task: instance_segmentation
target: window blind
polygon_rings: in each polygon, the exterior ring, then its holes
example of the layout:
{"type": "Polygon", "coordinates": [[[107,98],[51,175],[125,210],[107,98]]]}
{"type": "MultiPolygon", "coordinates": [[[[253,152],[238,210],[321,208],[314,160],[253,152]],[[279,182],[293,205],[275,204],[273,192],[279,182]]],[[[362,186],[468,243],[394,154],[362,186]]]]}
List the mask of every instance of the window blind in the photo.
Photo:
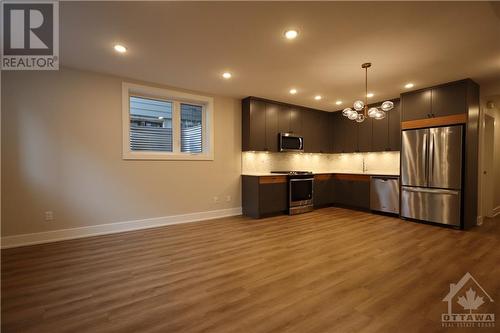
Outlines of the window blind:
{"type": "Polygon", "coordinates": [[[130,96],[130,147],[132,151],[155,151],[172,152],[173,148],[172,117],[173,103],[169,101],[156,100],[142,97],[130,96]]]}

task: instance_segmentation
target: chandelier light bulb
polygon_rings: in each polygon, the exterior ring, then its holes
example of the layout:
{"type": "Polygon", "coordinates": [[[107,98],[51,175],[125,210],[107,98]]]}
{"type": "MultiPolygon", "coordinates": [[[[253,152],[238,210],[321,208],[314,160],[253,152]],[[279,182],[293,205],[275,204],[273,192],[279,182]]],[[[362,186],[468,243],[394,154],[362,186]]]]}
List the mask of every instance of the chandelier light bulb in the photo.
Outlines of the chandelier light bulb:
{"type": "Polygon", "coordinates": [[[394,103],[391,101],[384,101],[381,106],[381,109],[384,111],[389,111],[394,107],[394,103]]]}
{"type": "Polygon", "coordinates": [[[369,109],[368,112],[368,116],[372,118],[374,118],[379,111],[376,107],[373,107],[369,109]]]}
{"type": "Polygon", "coordinates": [[[358,113],[354,111],[352,112],[347,116],[348,118],[348,119],[352,120],[356,120],[358,117],[358,113]]]}
{"type": "Polygon", "coordinates": [[[353,106],[356,111],[360,111],[364,108],[364,104],[363,101],[359,100],[358,100],[353,103],[353,106]]]}
{"type": "Polygon", "coordinates": [[[385,118],[386,114],[384,111],[379,111],[381,110],[377,111],[377,113],[376,113],[374,118],[378,120],[383,119],[385,118]]]}
{"type": "Polygon", "coordinates": [[[359,116],[354,120],[359,123],[360,123],[364,121],[365,119],[365,118],[364,114],[361,113],[357,115],[359,116]]]}
{"type": "Polygon", "coordinates": [[[342,112],[343,116],[347,117],[354,111],[350,108],[345,108],[342,112]]]}

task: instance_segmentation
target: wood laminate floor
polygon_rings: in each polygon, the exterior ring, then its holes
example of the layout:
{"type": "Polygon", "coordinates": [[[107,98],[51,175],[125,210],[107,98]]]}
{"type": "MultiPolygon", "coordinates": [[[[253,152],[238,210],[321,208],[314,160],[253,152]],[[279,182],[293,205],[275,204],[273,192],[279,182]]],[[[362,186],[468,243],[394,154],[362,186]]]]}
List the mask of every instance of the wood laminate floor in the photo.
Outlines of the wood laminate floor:
{"type": "MultiPolygon", "coordinates": [[[[259,220],[237,217],[19,248],[2,250],[2,332],[301,332],[463,332],[475,330],[461,328],[453,330],[441,327],[441,315],[448,308],[442,300],[449,290],[449,284],[456,282],[469,271],[496,302],[500,304],[500,219],[487,220],[484,225],[467,232],[404,221],[395,218],[337,208],[326,208],[306,214],[294,216],[281,216],[259,220]]],[[[482,332],[498,332],[499,321],[496,328],[484,328],[482,332]]]]}

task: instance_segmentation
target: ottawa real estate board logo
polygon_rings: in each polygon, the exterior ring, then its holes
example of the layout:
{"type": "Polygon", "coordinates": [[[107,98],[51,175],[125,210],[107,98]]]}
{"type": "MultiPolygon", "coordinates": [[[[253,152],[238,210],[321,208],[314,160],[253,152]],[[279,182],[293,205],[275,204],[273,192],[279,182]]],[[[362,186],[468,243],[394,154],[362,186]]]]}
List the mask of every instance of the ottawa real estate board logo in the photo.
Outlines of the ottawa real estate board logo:
{"type": "Polygon", "coordinates": [[[455,284],[451,282],[449,292],[442,301],[447,302],[448,308],[447,313],[443,313],[441,317],[442,327],[486,328],[496,327],[495,326],[494,301],[471,274],[468,272],[455,284]]]}
{"type": "Polygon", "coordinates": [[[2,34],[1,70],[59,70],[59,5],[57,1],[2,1],[1,9],[2,25],[1,23],[2,34]]]}

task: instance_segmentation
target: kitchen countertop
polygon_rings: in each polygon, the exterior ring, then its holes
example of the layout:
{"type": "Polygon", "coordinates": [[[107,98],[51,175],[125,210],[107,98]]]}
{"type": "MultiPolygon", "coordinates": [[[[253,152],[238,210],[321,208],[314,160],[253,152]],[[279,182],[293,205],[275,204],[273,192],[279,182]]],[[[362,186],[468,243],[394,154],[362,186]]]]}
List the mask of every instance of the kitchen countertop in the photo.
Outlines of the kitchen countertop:
{"type": "MultiPolygon", "coordinates": [[[[384,173],[368,172],[362,173],[364,172],[347,172],[341,171],[343,172],[313,172],[313,175],[328,174],[340,174],[357,175],[378,176],[397,177],[401,176],[398,174],[384,173]]],[[[273,176],[282,176],[286,174],[266,173],[243,173],[242,176],[254,176],[258,177],[273,176]]]]}

